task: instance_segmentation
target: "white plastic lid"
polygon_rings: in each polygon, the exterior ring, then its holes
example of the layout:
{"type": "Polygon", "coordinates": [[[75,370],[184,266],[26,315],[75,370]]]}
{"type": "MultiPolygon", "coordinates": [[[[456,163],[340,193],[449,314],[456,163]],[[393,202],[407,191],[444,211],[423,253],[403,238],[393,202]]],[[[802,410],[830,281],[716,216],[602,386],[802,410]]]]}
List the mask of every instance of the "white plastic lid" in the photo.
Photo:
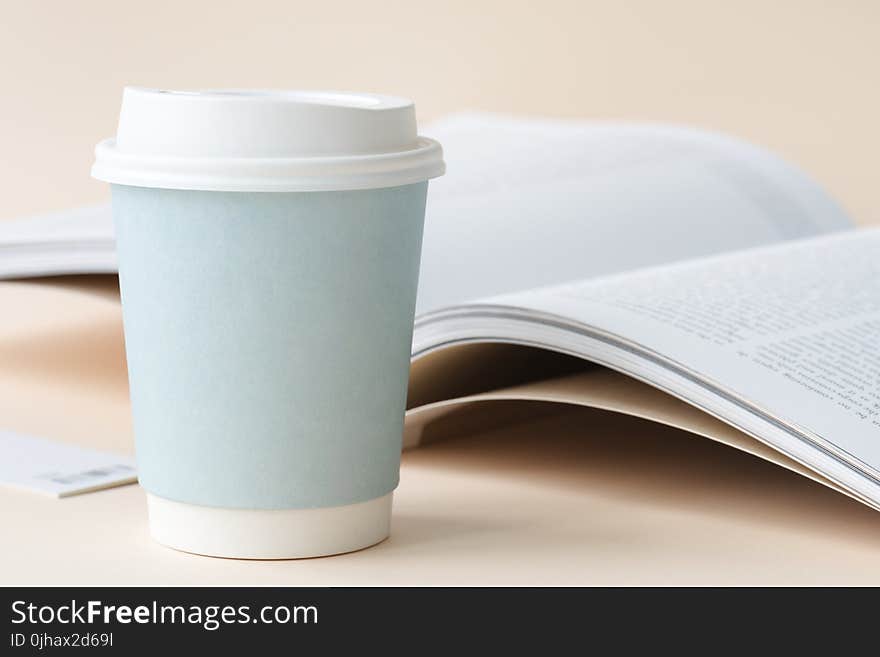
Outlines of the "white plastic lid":
{"type": "Polygon", "coordinates": [[[444,174],[443,151],[437,142],[417,135],[414,105],[409,99],[370,94],[309,91],[251,91],[237,90],[173,91],[125,87],[117,136],[98,143],[92,174],[96,179],[118,184],[147,187],[219,191],[310,191],[364,189],[404,185],[433,178],[444,174]]]}

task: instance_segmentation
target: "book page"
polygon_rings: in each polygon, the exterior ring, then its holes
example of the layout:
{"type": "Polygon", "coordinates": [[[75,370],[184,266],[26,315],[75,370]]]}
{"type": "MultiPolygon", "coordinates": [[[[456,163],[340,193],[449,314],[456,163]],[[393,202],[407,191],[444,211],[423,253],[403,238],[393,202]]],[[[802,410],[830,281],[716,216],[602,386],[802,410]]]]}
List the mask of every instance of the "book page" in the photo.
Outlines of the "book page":
{"type": "Polygon", "coordinates": [[[0,279],[20,277],[34,277],[69,274],[115,273],[117,269],[113,227],[109,204],[103,204],[36,216],[0,222],[0,279]]]}
{"type": "MultiPolygon", "coordinates": [[[[846,491],[818,474],[749,436],[682,401],[628,376],[600,367],[593,367],[575,374],[538,380],[523,384],[439,401],[407,410],[403,444],[405,449],[415,448],[424,442],[461,434],[461,424],[468,422],[467,429],[509,425],[517,421],[529,421],[540,415],[533,410],[518,419],[508,406],[494,415],[482,409],[475,419],[465,418],[461,423],[449,422],[449,417],[478,405],[489,406],[493,402],[543,402],[548,405],[584,406],[639,418],[683,430],[697,437],[706,438],[735,448],[776,464],[845,494],[846,491]]],[[[495,345],[478,345],[488,348],[495,345]]]]}
{"type": "MultiPolygon", "coordinates": [[[[484,114],[462,114],[426,126],[424,133],[441,141],[447,163],[446,176],[430,181],[417,306],[418,314],[478,298],[829,232],[852,227],[843,210],[816,184],[800,171],[765,150],[730,137],[679,126],[588,121],[573,122],[507,118],[484,114]]],[[[0,223],[0,278],[79,273],[111,273],[117,269],[110,204],[0,223]]]]}
{"type": "Polygon", "coordinates": [[[727,136],[669,125],[519,120],[490,115],[469,114],[451,117],[424,130],[443,144],[448,174],[430,183],[417,308],[418,314],[481,297],[634,269],[640,267],[819,234],[848,227],[852,225],[839,206],[803,173],[766,151],[727,136]]]}
{"type": "Polygon", "coordinates": [[[820,443],[866,465],[869,471],[880,472],[880,229],[856,231],[704,259],[493,299],[493,303],[527,308],[561,316],[624,338],[638,347],[680,365],[791,426],[819,439],[820,443]]]}
{"type": "Polygon", "coordinates": [[[101,204],[18,219],[4,220],[0,225],[0,246],[48,243],[112,241],[114,233],[108,204],[101,204]]]}

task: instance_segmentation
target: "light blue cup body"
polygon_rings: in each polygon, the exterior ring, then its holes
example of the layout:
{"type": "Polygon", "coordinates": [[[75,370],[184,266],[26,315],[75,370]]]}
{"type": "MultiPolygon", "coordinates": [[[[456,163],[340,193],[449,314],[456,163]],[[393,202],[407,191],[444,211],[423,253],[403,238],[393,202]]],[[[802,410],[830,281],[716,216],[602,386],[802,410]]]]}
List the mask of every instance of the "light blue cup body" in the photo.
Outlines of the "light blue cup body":
{"type": "Polygon", "coordinates": [[[301,509],[347,505],[382,497],[397,487],[427,182],[357,191],[274,193],[191,191],[112,185],[138,470],[142,486],[153,495],[184,503],[239,509],[301,509]]]}

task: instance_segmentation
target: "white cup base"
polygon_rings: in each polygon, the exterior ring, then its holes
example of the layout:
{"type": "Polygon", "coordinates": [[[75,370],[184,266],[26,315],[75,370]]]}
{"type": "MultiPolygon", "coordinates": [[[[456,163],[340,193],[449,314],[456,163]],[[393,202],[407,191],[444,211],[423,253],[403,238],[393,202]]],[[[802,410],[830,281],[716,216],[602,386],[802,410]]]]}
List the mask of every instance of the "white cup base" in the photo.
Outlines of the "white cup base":
{"type": "Polygon", "coordinates": [[[345,506],[303,509],[257,510],[222,508],[197,505],[174,501],[147,493],[147,501],[151,536],[159,543],[178,550],[208,556],[248,559],[287,559],[326,556],[359,550],[380,542],[389,536],[393,493],[368,501],[345,506]]]}

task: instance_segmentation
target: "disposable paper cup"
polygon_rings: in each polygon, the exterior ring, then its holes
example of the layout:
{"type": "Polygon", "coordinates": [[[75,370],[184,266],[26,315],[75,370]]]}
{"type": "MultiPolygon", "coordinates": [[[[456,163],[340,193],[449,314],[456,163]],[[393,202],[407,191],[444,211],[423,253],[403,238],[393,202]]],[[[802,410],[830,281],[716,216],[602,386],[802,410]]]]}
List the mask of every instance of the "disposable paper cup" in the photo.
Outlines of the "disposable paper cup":
{"type": "Polygon", "coordinates": [[[412,102],[380,96],[302,92],[166,92],[130,88],[125,91],[117,139],[99,144],[93,175],[111,183],[139,477],[147,494],[151,533],[162,544],[195,553],[242,558],[312,557],[356,550],[381,541],[389,535],[392,494],[398,482],[402,431],[427,182],[444,171],[439,145],[416,135],[412,102]]]}

